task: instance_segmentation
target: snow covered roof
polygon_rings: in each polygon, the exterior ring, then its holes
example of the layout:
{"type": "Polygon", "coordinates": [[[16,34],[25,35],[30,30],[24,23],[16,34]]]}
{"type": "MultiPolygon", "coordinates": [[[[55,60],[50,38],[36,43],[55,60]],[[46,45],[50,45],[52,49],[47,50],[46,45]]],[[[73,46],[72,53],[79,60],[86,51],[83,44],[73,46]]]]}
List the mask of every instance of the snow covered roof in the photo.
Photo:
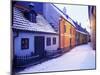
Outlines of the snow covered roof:
{"type": "Polygon", "coordinates": [[[61,11],[58,7],[53,4],[51,5],[56,9],[54,10],[58,10],[56,11],[64,18],[68,21],[75,27],[76,27],[74,23],[73,24],[73,20],[66,14],[61,11]]]}
{"type": "Polygon", "coordinates": [[[84,34],[88,34],[88,33],[85,28],[84,30],[79,24],[78,26],[77,22],[73,21],[73,22],[76,26],[76,31],[77,31],[84,34]]]}
{"type": "Polygon", "coordinates": [[[32,31],[36,31],[39,32],[37,31],[42,32],[54,33],[58,33],[56,32],[55,31],[50,24],[46,21],[42,15],[38,14],[36,18],[37,23],[33,23],[29,21],[25,18],[24,18],[23,14],[18,8],[14,7],[13,10],[13,24],[12,28],[24,30],[32,31]]]}

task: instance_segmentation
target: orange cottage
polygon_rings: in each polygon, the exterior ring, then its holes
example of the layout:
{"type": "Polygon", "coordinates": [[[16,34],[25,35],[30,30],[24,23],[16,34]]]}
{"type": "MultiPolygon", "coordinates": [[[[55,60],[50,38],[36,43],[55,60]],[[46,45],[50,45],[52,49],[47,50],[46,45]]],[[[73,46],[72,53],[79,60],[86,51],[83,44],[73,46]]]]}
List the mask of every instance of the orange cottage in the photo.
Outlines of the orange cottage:
{"type": "Polygon", "coordinates": [[[66,18],[61,17],[60,21],[59,32],[59,42],[60,46],[59,44],[60,49],[63,49],[63,52],[69,51],[69,49],[75,46],[75,35],[76,31],[75,33],[75,28],[70,22],[65,19],[66,18]]]}

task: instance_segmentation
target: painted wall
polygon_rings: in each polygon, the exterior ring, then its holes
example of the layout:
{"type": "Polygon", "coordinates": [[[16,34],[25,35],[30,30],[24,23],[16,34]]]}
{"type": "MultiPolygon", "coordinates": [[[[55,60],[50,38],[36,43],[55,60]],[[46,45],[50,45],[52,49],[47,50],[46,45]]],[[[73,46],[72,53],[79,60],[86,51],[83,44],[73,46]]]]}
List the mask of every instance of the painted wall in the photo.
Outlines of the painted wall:
{"type": "Polygon", "coordinates": [[[18,37],[15,38],[15,43],[14,41],[15,49],[15,54],[19,56],[23,56],[30,55],[32,51],[34,54],[35,49],[34,51],[34,36],[45,36],[45,50],[48,51],[57,50],[59,46],[59,43],[58,39],[59,41],[58,35],[46,34],[33,33],[29,32],[31,33],[27,32],[20,32],[18,37]],[[29,49],[21,50],[21,38],[29,38],[29,49]],[[51,45],[49,46],[46,45],[46,39],[47,37],[51,37],[51,41],[51,45]],[[56,37],[56,43],[54,46],[52,43],[53,43],[52,39],[54,38],[52,37],[56,37]]]}
{"type": "Polygon", "coordinates": [[[47,51],[51,51],[52,50],[53,51],[58,49],[59,45],[59,37],[55,35],[45,35],[45,50],[47,51]],[[49,37],[51,37],[51,45],[49,46],[46,45],[46,39],[49,37]],[[54,46],[53,43],[53,37],[56,37],[56,44],[54,46]]]}
{"type": "Polygon", "coordinates": [[[74,47],[76,44],[76,32],[75,27],[71,26],[71,47],[74,47]]]}
{"type": "Polygon", "coordinates": [[[60,38],[59,36],[60,40],[59,38],[60,44],[60,48],[69,48],[70,46],[70,41],[71,35],[70,34],[71,24],[68,22],[62,17],[61,16],[60,25],[60,38]]]}
{"type": "Polygon", "coordinates": [[[18,37],[15,38],[14,46],[15,44],[14,48],[15,48],[14,52],[15,50],[15,55],[19,56],[30,55],[31,52],[34,52],[34,35],[33,37],[32,33],[28,33],[20,32],[18,37]],[[29,38],[29,49],[23,49],[22,51],[21,46],[21,38],[29,38]]]}
{"type": "Polygon", "coordinates": [[[76,30],[74,26],[72,24],[62,17],[61,16],[60,25],[60,38],[59,36],[60,40],[59,38],[60,42],[60,48],[64,49],[68,49],[74,47],[76,44],[76,30]]]}

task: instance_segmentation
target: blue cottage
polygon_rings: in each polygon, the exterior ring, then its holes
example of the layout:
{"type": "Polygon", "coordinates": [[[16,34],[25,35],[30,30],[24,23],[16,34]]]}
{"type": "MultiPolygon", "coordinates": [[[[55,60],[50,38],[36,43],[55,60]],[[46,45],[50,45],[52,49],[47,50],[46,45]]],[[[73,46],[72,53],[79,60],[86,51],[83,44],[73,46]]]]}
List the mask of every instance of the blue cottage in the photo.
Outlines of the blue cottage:
{"type": "MultiPolygon", "coordinates": [[[[33,8],[32,10],[30,11],[30,10],[26,4],[26,7],[24,3],[24,6],[22,1],[22,3],[18,2],[20,3],[15,3],[13,6],[13,22],[12,27],[13,33],[12,37],[13,35],[13,49],[14,57],[17,59],[24,59],[28,58],[26,59],[35,58],[41,58],[45,56],[52,56],[57,52],[58,52],[59,43],[58,39],[59,40],[58,34],[55,30],[48,22],[45,18],[44,19],[43,13],[38,10],[35,10],[33,11],[33,8]],[[33,12],[31,13],[31,11],[33,12]],[[36,12],[38,11],[40,12],[36,12]]],[[[34,7],[36,6],[35,4],[34,7]]],[[[28,4],[30,4],[29,2],[28,4]]],[[[33,7],[32,5],[31,7],[33,7]]]]}

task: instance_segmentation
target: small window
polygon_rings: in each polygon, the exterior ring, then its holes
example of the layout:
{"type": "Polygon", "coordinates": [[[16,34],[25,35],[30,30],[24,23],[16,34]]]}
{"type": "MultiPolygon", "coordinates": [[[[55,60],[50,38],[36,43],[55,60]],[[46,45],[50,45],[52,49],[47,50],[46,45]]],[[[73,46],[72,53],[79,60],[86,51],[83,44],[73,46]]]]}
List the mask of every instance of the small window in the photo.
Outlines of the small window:
{"type": "Polygon", "coordinates": [[[49,46],[51,45],[51,38],[47,38],[47,42],[46,40],[47,46],[49,46]]]}
{"type": "Polygon", "coordinates": [[[22,38],[21,41],[21,49],[29,49],[29,39],[27,38],[22,38]]]}
{"type": "Polygon", "coordinates": [[[53,40],[53,44],[56,44],[56,38],[54,36],[53,40]]]}
{"type": "Polygon", "coordinates": [[[65,24],[64,27],[64,33],[66,33],[67,29],[65,24]]]}

